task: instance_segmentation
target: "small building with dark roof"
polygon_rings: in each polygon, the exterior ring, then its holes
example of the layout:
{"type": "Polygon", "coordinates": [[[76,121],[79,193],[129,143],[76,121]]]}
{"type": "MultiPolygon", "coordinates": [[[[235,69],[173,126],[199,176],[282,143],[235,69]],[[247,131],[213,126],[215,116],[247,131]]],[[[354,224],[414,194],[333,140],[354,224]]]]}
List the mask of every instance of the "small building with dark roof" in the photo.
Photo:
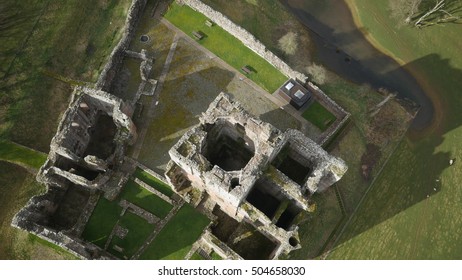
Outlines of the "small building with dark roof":
{"type": "Polygon", "coordinates": [[[298,82],[293,79],[289,79],[279,90],[278,93],[294,107],[298,110],[304,106],[312,97],[312,95],[310,91],[298,82]]]}

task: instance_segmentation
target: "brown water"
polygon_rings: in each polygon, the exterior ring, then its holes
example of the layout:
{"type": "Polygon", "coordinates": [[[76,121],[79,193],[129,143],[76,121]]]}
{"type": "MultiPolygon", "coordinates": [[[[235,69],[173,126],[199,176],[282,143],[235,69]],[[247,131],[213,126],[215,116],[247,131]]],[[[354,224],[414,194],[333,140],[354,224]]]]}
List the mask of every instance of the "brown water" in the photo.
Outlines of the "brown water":
{"type": "Polygon", "coordinates": [[[343,0],[280,0],[292,14],[296,16],[309,31],[311,35],[311,39],[315,46],[314,61],[321,64],[346,79],[359,84],[368,84],[374,88],[383,88],[397,92],[399,98],[411,100],[421,107],[412,125],[412,129],[423,129],[430,125],[434,114],[434,109],[432,103],[414,77],[394,60],[382,53],[370,44],[354,23],[350,10],[343,0]]]}

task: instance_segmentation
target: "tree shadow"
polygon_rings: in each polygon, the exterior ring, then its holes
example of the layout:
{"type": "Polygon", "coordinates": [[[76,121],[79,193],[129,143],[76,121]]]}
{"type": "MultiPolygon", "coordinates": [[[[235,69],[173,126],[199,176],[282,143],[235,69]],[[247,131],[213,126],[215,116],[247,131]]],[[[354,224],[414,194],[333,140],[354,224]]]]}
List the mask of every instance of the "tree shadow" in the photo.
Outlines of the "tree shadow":
{"type": "MultiPolygon", "coordinates": [[[[434,112],[432,103],[413,76],[407,71],[408,67],[402,67],[394,60],[379,51],[366,40],[363,33],[354,24],[350,10],[343,2],[335,1],[335,12],[328,9],[317,11],[315,15],[306,10],[290,6],[287,1],[281,0],[289,11],[294,14],[309,31],[315,48],[313,58],[315,62],[322,65],[346,79],[357,84],[367,84],[377,90],[383,88],[391,92],[397,92],[399,97],[416,103],[420,108],[419,112],[413,122],[412,127],[416,129],[423,129],[431,123],[434,112]]],[[[309,8],[313,6],[303,6],[309,8]]]]}
{"type": "Polygon", "coordinates": [[[234,73],[215,66],[194,72],[181,75],[178,68],[171,68],[177,75],[172,79],[165,81],[162,87],[154,114],[152,119],[141,118],[136,125],[139,126],[148,126],[148,128],[139,159],[144,164],[155,171],[162,174],[165,171],[158,167],[166,165],[169,160],[168,151],[189,128],[199,123],[198,119],[202,112],[206,111],[209,105],[218,95],[222,91],[227,87],[234,77],[234,73]]]}
{"type": "MultiPolygon", "coordinates": [[[[445,135],[462,125],[462,103],[456,91],[462,87],[462,70],[453,67],[448,59],[444,59],[437,54],[430,54],[401,66],[397,63],[374,48],[364,37],[363,32],[355,27],[350,11],[347,7],[339,7],[345,4],[335,2],[335,10],[312,11],[304,6],[300,7],[302,1],[281,1],[309,30],[316,48],[315,60],[346,79],[358,84],[370,84],[374,89],[385,88],[392,92],[397,92],[399,99],[413,101],[420,109],[412,124],[411,128],[398,149],[388,162],[384,172],[379,176],[356,213],[348,212],[345,220],[351,219],[344,232],[338,230],[330,241],[337,240],[334,250],[349,240],[388,220],[435,195],[446,188],[441,179],[443,171],[449,168],[456,168],[449,165],[449,160],[454,158],[455,151],[441,151],[437,148],[445,141],[445,135]],[[436,85],[428,84],[428,81],[418,81],[407,71],[411,69],[419,71],[422,77],[434,77],[433,81],[438,81],[436,85]],[[420,85],[424,83],[434,90],[425,92],[420,85]],[[351,57],[351,62],[345,62],[345,57],[351,57]],[[430,133],[424,129],[432,127],[430,133]]],[[[356,169],[347,172],[358,172],[356,169]]],[[[454,165],[458,166],[457,159],[454,165]]],[[[453,8],[458,12],[458,7],[453,8]]]]}
{"type": "MultiPolygon", "coordinates": [[[[450,23],[455,24],[462,24],[462,21],[460,17],[462,10],[462,3],[458,0],[447,0],[444,6],[439,10],[427,16],[425,20],[417,27],[422,28],[429,27],[438,24],[450,23]]],[[[417,20],[431,10],[435,5],[437,3],[432,1],[422,2],[419,8],[419,13],[413,16],[412,20],[417,20]]]]}

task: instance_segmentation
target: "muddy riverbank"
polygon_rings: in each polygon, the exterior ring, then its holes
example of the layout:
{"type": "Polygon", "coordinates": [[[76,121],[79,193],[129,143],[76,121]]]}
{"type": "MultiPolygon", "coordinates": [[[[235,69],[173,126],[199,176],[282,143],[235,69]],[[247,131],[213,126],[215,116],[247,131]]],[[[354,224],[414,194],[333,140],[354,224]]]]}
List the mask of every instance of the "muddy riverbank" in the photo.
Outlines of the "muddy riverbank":
{"type": "Polygon", "coordinates": [[[378,50],[366,39],[361,30],[356,27],[351,13],[345,2],[338,0],[280,0],[292,14],[296,16],[305,27],[309,30],[315,50],[313,57],[314,62],[321,64],[346,79],[358,84],[367,84],[377,89],[382,88],[398,93],[398,97],[405,100],[412,100],[421,108],[412,125],[413,129],[420,130],[424,129],[430,125],[434,116],[434,108],[428,96],[416,80],[406,69],[391,58],[378,50]]]}

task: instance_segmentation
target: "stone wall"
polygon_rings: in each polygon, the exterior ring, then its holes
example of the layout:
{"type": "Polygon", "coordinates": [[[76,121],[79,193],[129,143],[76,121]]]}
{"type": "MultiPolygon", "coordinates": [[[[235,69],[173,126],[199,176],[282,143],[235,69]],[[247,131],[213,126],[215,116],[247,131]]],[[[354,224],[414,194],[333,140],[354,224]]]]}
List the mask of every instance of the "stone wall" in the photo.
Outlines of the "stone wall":
{"type": "MultiPolygon", "coordinates": [[[[182,177],[190,182],[192,187],[206,192],[209,197],[220,206],[221,211],[237,221],[250,223],[261,233],[278,245],[270,258],[276,258],[293,250],[300,248],[297,232],[297,224],[291,224],[281,227],[259,208],[248,202],[248,195],[262,181],[266,191],[280,203],[287,200],[291,207],[300,211],[307,211],[310,205],[310,195],[316,192],[322,191],[340,179],[348,168],[342,160],[330,155],[314,142],[299,131],[290,129],[284,132],[279,130],[270,124],[262,121],[246,112],[240,104],[234,101],[225,93],[220,93],[207,110],[200,118],[200,124],[186,132],[180,139],[169,151],[171,161],[166,172],[167,179],[176,191],[181,190],[181,180],[177,177],[182,177]],[[227,164],[209,162],[207,146],[212,145],[221,145],[220,132],[227,131],[232,129],[236,131],[227,133],[229,138],[237,134],[241,135],[235,142],[242,141],[243,145],[231,148],[234,154],[238,154],[240,149],[246,149],[244,145],[254,147],[254,153],[244,166],[240,165],[223,167],[227,164]],[[296,156],[290,158],[301,165],[310,165],[303,182],[296,181],[275,167],[272,173],[268,171],[272,166],[273,159],[277,158],[287,144],[296,156]],[[244,130],[244,134],[237,133],[244,130]],[[237,179],[237,183],[232,182],[237,179]]],[[[215,155],[220,153],[214,150],[215,155]]]]}
{"type": "Polygon", "coordinates": [[[300,81],[312,90],[317,100],[325,107],[335,115],[337,120],[316,141],[322,146],[329,142],[336,133],[343,127],[351,115],[347,112],[315,85],[308,81],[308,77],[304,74],[294,70],[280,58],[270,51],[253,35],[243,28],[234,23],[227,17],[199,0],[176,0],[181,4],[185,4],[204,15],[235,37],[248,47],[267,61],[284,74],[289,77],[300,81]]]}
{"type": "Polygon", "coordinates": [[[132,4],[128,12],[123,34],[121,39],[117,45],[113,50],[111,54],[108,62],[103,69],[98,80],[95,87],[104,91],[109,91],[112,83],[122,65],[124,57],[135,34],[136,28],[140,17],[141,17],[147,2],[147,0],[133,0],[132,4]]]}
{"type": "Polygon", "coordinates": [[[269,50],[257,39],[248,31],[232,22],[231,20],[221,13],[216,11],[199,0],[177,0],[181,4],[185,4],[204,15],[235,37],[256,53],[263,58],[288,77],[299,80],[304,83],[308,80],[308,77],[302,73],[295,71],[281,59],[269,50]]]}
{"type": "MultiPolygon", "coordinates": [[[[91,182],[100,187],[109,185],[106,181],[113,178],[122,183],[124,178],[122,170],[118,170],[124,156],[125,144],[132,144],[136,139],[136,128],[131,120],[133,109],[131,105],[105,91],[109,90],[114,79],[121,66],[126,53],[125,52],[134,36],[137,23],[144,10],[147,0],[133,0],[129,9],[122,38],[114,49],[97,82],[93,88],[81,87],[75,88],[69,107],[64,114],[59,124],[57,132],[52,141],[47,161],[41,168],[37,176],[37,180],[47,185],[47,193],[32,197],[24,208],[19,211],[13,219],[12,226],[25,230],[59,246],[78,257],[85,259],[115,259],[115,257],[94,245],[83,240],[79,237],[96,203],[98,197],[95,193],[96,189],[89,186],[91,181],[54,166],[56,162],[66,165],[75,164],[87,170],[104,172],[91,182]],[[69,230],[63,230],[55,227],[48,222],[61,203],[59,194],[65,192],[71,181],[83,188],[90,187],[93,199],[87,205],[76,224],[69,230]],[[97,110],[112,118],[117,128],[114,140],[116,144],[115,151],[106,160],[95,157],[82,157],[82,149],[88,145],[89,137],[88,128],[94,125],[97,110]],[[68,145],[70,140],[79,140],[78,145],[68,145]],[[108,162],[112,162],[115,167],[107,168],[108,162]]],[[[114,192],[113,187],[108,192],[114,192]]]]}
{"type": "Polygon", "coordinates": [[[318,87],[311,82],[307,82],[306,86],[313,94],[318,102],[331,112],[336,117],[336,121],[330,125],[328,129],[322,133],[316,141],[320,145],[324,147],[335,135],[339,130],[343,128],[349,119],[351,114],[345,110],[329,97],[318,87]]]}

